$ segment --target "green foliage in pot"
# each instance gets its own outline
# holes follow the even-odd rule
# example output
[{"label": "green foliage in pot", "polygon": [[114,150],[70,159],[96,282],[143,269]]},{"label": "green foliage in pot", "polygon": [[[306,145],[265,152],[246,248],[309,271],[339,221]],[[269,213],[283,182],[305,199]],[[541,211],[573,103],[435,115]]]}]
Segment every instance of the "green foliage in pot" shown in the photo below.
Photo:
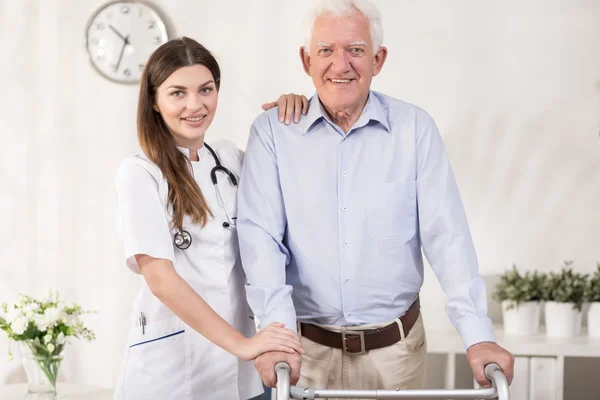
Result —
[{"label": "green foliage in pot", "polygon": [[544,286],[545,286],[546,275],[534,271],[533,273],[529,271],[522,275],[519,272],[515,264],[511,269],[502,274],[498,283],[492,296],[495,300],[500,302],[505,301],[509,301],[510,303],[507,309],[513,309],[521,303],[532,301],[538,301],[542,300]]},{"label": "green foliage in pot", "polygon": [[588,274],[575,273],[571,267],[573,261],[565,261],[564,266],[560,273],[550,272],[544,286],[543,296],[543,300],[564,303],[573,303],[576,310],[581,311],[583,304],[586,300],[586,296],[588,280]]},{"label": "green foliage in pot", "polygon": [[587,285],[586,290],[586,301],[591,302],[600,302],[600,262],[598,262],[596,271],[594,273],[590,278]]}]

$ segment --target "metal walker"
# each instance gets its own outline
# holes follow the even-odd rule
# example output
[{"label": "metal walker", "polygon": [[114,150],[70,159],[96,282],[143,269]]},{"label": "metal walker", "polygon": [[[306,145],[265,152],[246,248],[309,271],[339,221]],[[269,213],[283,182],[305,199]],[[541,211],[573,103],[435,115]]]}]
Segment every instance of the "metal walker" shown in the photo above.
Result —
[{"label": "metal walker", "polygon": [[497,364],[488,364],[485,368],[485,375],[492,383],[492,388],[481,389],[425,390],[325,390],[290,386],[290,366],[284,362],[280,362],[275,365],[275,371],[277,378],[277,400],[288,400],[292,399],[309,400],[323,398],[333,399],[338,398],[346,398],[394,399],[418,398],[423,399],[487,399],[510,400],[509,386],[505,376]]}]

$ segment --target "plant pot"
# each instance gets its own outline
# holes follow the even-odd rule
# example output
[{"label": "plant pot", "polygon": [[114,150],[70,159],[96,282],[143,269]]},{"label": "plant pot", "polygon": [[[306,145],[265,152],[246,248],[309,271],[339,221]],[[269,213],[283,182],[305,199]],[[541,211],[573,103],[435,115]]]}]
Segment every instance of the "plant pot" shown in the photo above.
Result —
[{"label": "plant pot", "polygon": [[575,303],[545,302],[544,312],[546,327],[546,335],[553,337],[567,337],[578,336],[581,332],[582,318],[583,312],[579,311],[574,308]]},{"label": "plant pot", "polygon": [[56,379],[58,374],[58,370],[63,359],[63,354],[43,355],[36,344],[30,340],[19,342],[19,347],[22,363],[27,376],[28,386],[28,392],[24,399],[27,400],[57,400],[56,385]]},{"label": "plant pot", "polygon": [[518,336],[527,336],[539,334],[540,319],[542,306],[541,302],[535,301],[525,302],[510,308],[510,305],[515,304],[510,301],[502,301],[503,326],[505,335]]},{"label": "plant pot", "polygon": [[588,336],[596,338],[600,338],[600,302],[593,302],[589,303],[589,307],[587,316],[588,332]]}]

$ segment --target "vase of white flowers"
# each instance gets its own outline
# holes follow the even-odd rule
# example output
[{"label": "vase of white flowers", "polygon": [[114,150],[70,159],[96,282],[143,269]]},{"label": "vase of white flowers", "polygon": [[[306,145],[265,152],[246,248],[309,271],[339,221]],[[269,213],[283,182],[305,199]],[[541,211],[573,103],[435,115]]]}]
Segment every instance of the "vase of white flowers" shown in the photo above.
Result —
[{"label": "vase of white flowers", "polygon": [[21,360],[27,376],[28,384],[28,393],[25,399],[38,400],[51,400],[56,399],[56,380],[59,368],[63,358],[63,351],[64,345],[59,345],[52,351],[40,342],[36,340],[25,340],[19,342],[19,348],[21,356]]},{"label": "vase of white flowers", "polygon": [[[65,346],[69,337],[83,338],[91,342],[95,337],[93,331],[85,327],[80,319],[81,315],[89,313],[76,304],[66,304],[60,300],[57,292],[50,291],[47,297],[39,299],[20,294],[17,303],[11,305],[3,304],[0,308],[0,328],[6,332],[10,340],[19,342],[19,348],[23,365],[27,375],[28,383],[28,392],[25,399],[36,400],[53,400],[57,398],[56,389],[56,382],[60,365],[63,359]],[[9,360],[13,356],[9,351]]]}]

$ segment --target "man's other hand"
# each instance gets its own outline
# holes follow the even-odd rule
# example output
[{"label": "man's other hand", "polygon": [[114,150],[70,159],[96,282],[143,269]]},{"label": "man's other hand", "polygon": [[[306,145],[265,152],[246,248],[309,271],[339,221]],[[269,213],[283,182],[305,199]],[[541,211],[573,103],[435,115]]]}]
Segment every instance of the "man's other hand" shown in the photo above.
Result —
[{"label": "man's other hand", "polygon": [[482,388],[488,388],[492,386],[490,381],[486,377],[484,371],[486,365],[492,363],[498,364],[510,385],[513,379],[514,365],[515,360],[512,354],[497,344],[492,342],[482,342],[470,346],[467,350],[467,360],[472,370],[475,379]]},{"label": "man's other hand", "polygon": [[290,383],[292,386],[296,384],[300,378],[301,358],[302,360],[301,354],[296,352],[291,354],[289,353],[272,351],[264,353],[257,357],[254,361],[254,365],[259,373],[264,384],[268,387],[272,388],[276,387],[276,377],[274,367],[279,362],[285,362],[289,364],[291,370],[290,375]]}]

